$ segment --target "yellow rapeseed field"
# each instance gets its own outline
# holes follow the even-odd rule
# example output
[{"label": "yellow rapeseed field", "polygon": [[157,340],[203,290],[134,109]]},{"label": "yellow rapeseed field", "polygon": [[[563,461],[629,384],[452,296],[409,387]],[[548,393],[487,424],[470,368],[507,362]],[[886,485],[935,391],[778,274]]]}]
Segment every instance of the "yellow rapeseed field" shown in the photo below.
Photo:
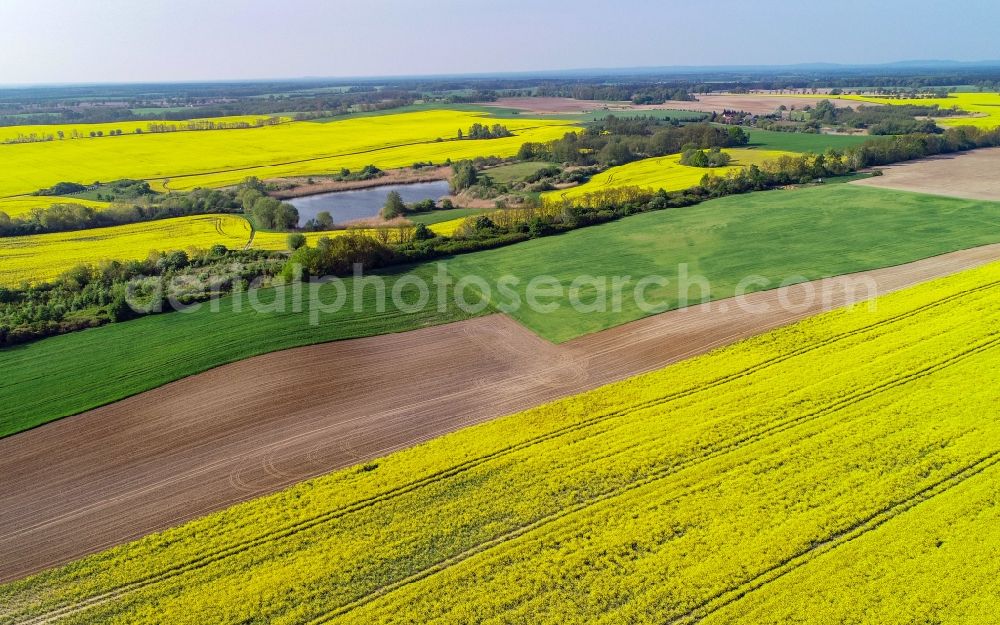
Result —
[{"label": "yellow rapeseed field", "polygon": [[[249,174],[262,177],[336,172],[345,167],[356,170],[370,163],[385,169],[409,166],[418,161],[440,162],[477,156],[512,156],[524,141],[544,141],[557,138],[575,128],[564,121],[525,119],[490,120],[482,113],[436,110],[348,119],[326,123],[294,122],[252,129],[133,134],[118,136],[8,145],[0,145],[0,197],[29,193],[61,181],[87,183],[125,178],[154,180],[154,188],[189,189],[196,186],[215,187],[237,183]],[[445,141],[475,123],[493,123],[502,121],[516,136],[489,140]]]},{"label": "yellow rapeseed field", "polygon": [[732,156],[731,164],[725,167],[709,168],[692,167],[681,164],[679,154],[641,160],[611,168],[594,176],[586,183],[566,190],[554,191],[543,194],[545,200],[572,199],[579,198],[591,193],[624,187],[636,187],[656,190],[662,188],[668,191],[682,190],[699,184],[704,175],[710,173],[721,176],[731,171],[735,171],[753,164],[759,165],[766,161],[775,159],[783,155],[795,155],[780,151],[759,150],[750,148],[737,148],[723,150]]},{"label": "yellow rapeseed field", "polygon": [[1000,561],[1000,431],[997,389],[1000,370],[1000,263],[881,297],[874,311],[865,306],[828,313],[671,367],[468,429],[300,485],[0,588],[0,617],[7,622],[111,623],[297,623],[521,623],[570,625],[600,623],[810,624],[847,623],[988,623],[995,618]]},{"label": "yellow rapeseed field", "polygon": [[462,217],[430,225],[429,228],[432,232],[440,236],[453,236],[466,222],[468,218]]},{"label": "yellow rapeseed field", "polygon": [[[113,139],[111,132],[121,130],[123,136],[127,134],[144,134],[150,132],[152,127],[156,125],[171,126],[181,130],[204,123],[211,123],[219,125],[244,123],[254,125],[273,118],[271,116],[261,115],[244,115],[174,121],[128,121],[97,123],[72,123],[45,125],[25,125],[0,127],[0,143],[15,141],[21,138],[34,136],[38,138],[52,137],[53,141],[64,141],[80,139],[91,140],[90,133],[102,133],[103,137],[94,137],[94,140]],[[284,123],[292,120],[289,117],[272,116]],[[104,144],[109,148],[115,144]],[[62,140],[58,137],[62,131]]]},{"label": "yellow rapeseed field", "polygon": [[946,98],[928,98],[906,99],[851,95],[839,97],[846,99],[876,104],[901,105],[905,104],[929,106],[936,105],[943,109],[956,107],[969,114],[955,117],[938,117],[933,119],[941,127],[970,126],[989,129],[1000,126],[1000,94],[994,93],[955,93]]},{"label": "yellow rapeseed field", "polygon": [[248,243],[251,232],[249,222],[241,216],[229,215],[208,215],[176,218],[127,225],[70,232],[0,238],[0,286],[15,286],[24,281],[35,283],[48,280],[81,263],[96,264],[104,260],[132,260],[145,258],[153,250],[162,251],[185,250],[193,248],[206,249],[218,243],[233,249],[241,249]]},{"label": "yellow rapeseed field", "polygon": [[[842,100],[852,100],[864,104],[938,106],[943,109],[957,108],[969,114],[952,117],[937,117],[933,119],[941,127],[970,126],[989,129],[1000,126],[1000,93],[952,93],[947,98],[897,98],[860,95],[841,95],[835,97]],[[799,97],[816,98],[816,96],[797,96]]]},{"label": "yellow rapeseed field", "polygon": [[47,208],[55,204],[77,204],[97,208],[104,208],[110,206],[110,203],[62,196],[15,196],[17,197],[0,198],[0,212],[5,213],[12,218],[29,215],[34,208]]}]

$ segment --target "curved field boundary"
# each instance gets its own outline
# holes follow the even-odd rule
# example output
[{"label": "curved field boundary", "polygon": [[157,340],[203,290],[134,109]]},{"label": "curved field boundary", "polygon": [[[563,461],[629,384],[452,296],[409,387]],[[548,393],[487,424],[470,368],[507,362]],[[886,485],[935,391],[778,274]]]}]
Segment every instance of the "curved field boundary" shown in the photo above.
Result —
[{"label": "curved field boundary", "polygon": [[683,615],[668,621],[668,625],[698,622],[717,611],[749,594],[757,591],[815,559],[861,537],[925,502],[944,494],[968,480],[994,468],[1000,461],[1000,451],[993,451],[911,495],[883,508],[830,539],[809,547],[790,558],[762,572],[755,577],[715,595]]},{"label": "curved field boundary", "polygon": [[232,214],[203,214],[178,217],[90,229],[0,238],[0,285],[14,285],[23,281],[38,282],[51,279],[80,263],[95,263],[107,259],[125,261],[145,258],[152,250],[172,250],[196,247],[207,248],[218,243],[228,247],[245,246],[250,237],[251,227],[244,217]]},{"label": "curved field boundary", "polygon": [[[285,161],[254,165],[250,165],[196,172],[161,177],[147,178],[147,182],[160,182],[165,189],[169,189],[168,182],[174,180],[180,180],[218,174],[226,174],[244,171],[261,170],[345,157],[376,153],[392,149],[442,143],[436,139],[422,139],[416,141],[378,146],[352,151],[313,156],[305,158]],[[516,136],[522,131],[551,127],[568,127],[579,128],[568,121],[566,124],[557,124],[542,126],[528,126],[517,129],[512,135]]]},{"label": "curved field boundary", "polygon": [[[388,492],[348,504],[267,534],[210,552],[97,595],[87,596],[70,605],[56,606],[46,613],[17,623],[37,625],[58,620],[207,565],[221,561],[267,542],[283,541],[300,533],[433,483],[456,476],[470,468],[577,430],[592,426],[608,418],[622,416],[705,390],[709,390],[785,361],[854,336],[876,331],[955,301],[996,289],[1000,281],[956,293],[889,318],[836,335],[764,361],[710,382],[706,386],[686,389],[599,415],[583,424],[557,430],[481,458],[476,458]],[[774,436],[838,412],[891,389],[905,385],[997,347],[1000,337],[994,336],[910,371],[837,398],[805,414],[764,423],[753,431],[735,438],[721,440],[700,455],[679,464],[664,467],[637,481],[616,486],[604,492],[597,493],[573,506],[539,518],[469,548],[395,582],[381,587],[333,609],[314,622],[325,622],[329,618],[344,614],[383,596],[524,535],[602,503],[737,451],[747,446],[769,440]],[[895,514],[909,509],[908,501],[918,503],[926,488],[887,508]],[[860,524],[833,535],[828,542],[835,547],[843,543],[846,535],[857,537],[853,532]],[[800,439],[804,440],[825,430],[821,428],[802,433]],[[878,511],[879,523],[866,529],[873,529],[891,518]],[[827,550],[812,546],[807,551],[817,556]],[[681,498],[692,487],[685,487],[671,497]],[[783,563],[764,572],[769,574],[789,563]],[[862,415],[847,415],[845,423],[852,421]],[[796,553],[789,562],[804,563]]]},{"label": "curved field boundary", "polygon": [[[439,562],[393,584],[381,587],[374,591],[308,622],[309,625],[319,625],[333,620],[394,591],[438,573],[454,565],[562,519],[582,512],[596,505],[641,488],[769,437],[846,408],[857,402],[873,397],[884,391],[932,374],[967,358],[1000,346],[1000,338],[995,338],[914,372],[910,372],[888,381],[835,400],[828,405],[792,419],[776,422],[738,439],[723,442],[716,446],[706,448],[704,454],[688,461],[652,472],[640,480],[614,488],[496,537],[489,541],[482,543],[446,560]],[[995,451],[985,459],[981,459],[956,474],[963,474],[989,460],[988,467],[1000,460],[1000,451]],[[836,547],[839,536],[829,542]],[[918,498],[924,490],[904,502]],[[952,482],[954,474],[941,483]],[[879,518],[883,511],[872,518]],[[789,562],[797,562],[798,556]],[[987,467],[982,466],[975,474]],[[804,553],[812,553],[813,548]]]},{"label": "curved field boundary", "polygon": [[960,153],[942,155],[880,167],[884,175],[852,181],[853,185],[976,200],[1000,201],[1000,180],[996,175],[1000,160],[1000,148],[985,148]]},{"label": "curved field boundary", "polygon": [[[0,496],[6,503],[0,523],[0,579],[13,579],[279,489],[302,480],[378,456],[469,425],[636,375],[820,312],[822,297],[813,307],[755,315],[735,307],[707,312],[697,307],[668,312],[556,346],[542,340],[506,317],[494,316],[400,334],[338,342],[269,354],[221,367],[101,408],[0,440]],[[874,278],[880,294],[1000,259],[999,244],[861,274]],[[748,304],[774,304],[801,285],[746,296]],[[830,293],[832,306],[840,305],[837,278],[808,283],[819,293]],[[193,567],[247,545],[234,545],[181,566]],[[702,389],[680,389],[656,400],[661,403]],[[486,460],[480,458],[449,468],[447,473],[460,472]],[[944,299],[905,314],[910,316],[943,304]],[[407,489],[443,475],[416,479]],[[151,583],[167,572],[158,572],[145,581]],[[998,287],[994,284],[973,289],[970,293]],[[896,321],[886,320],[862,332]],[[278,531],[302,531],[295,525]],[[755,370],[774,363],[753,364]],[[349,513],[345,507],[329,515]],[[351,509],[371,502],[354,502]]]},{"label": "curved field boundary", "polygon": [[731,163],[725,166],[709,168],[692,166],[681,164],[681,154],[674,154],[637,160],[629,163],[611,168],[596,174],[583,184],[566,189],[547,192],[542,195],[543,199],[573,200],[584,198],[589,194],[602,192],[621,187],[634,187],[651,190],[662,188],[669,191],[676,191],[697,185],[705,174],[710,174],[720,176],[744,169],[755,164],[759,165],[794,153],[785,151],[738,147],[725,149],[726,153],[733,157]]}]

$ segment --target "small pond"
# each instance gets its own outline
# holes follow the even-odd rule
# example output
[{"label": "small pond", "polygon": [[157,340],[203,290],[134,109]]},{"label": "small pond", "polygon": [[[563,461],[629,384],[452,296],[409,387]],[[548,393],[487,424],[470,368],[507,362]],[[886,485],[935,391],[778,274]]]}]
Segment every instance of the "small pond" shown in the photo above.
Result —
[{"label": "small pond", "polygon": [[319,212],[326,211],[330,213],[336,225],[351,221],[377,216],[385,202],[387,194],[391,191],[397,191],[407,204],[429,199],[437,200],[448,193],[449,189],[447,180],[407,184],[386,185],[362,189],[331,192],[287,200],[299,210],[299,226],[314,218]]}]

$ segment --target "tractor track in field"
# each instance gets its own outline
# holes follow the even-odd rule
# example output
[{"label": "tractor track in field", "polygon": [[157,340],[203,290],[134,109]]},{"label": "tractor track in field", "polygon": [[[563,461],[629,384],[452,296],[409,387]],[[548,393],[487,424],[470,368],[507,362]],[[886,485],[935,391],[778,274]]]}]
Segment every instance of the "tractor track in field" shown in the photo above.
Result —
[{"label": "tractor track in field", "polygon": [[[335,509],[264,535],[221,548],[98,594],[83,598],[72,604],[56,606],[48,612],[28,619],[10,621],[19,625],[37,625],[54,622],[183,574],[221,561],[263,544],[286,539],[348,515],[412,492],[430,484],[454,477],[485,463],[635,411],[658,407],[673,401],[711,390],[743,377],[835,343],[892,325],[966,296],[997,288],[1000,282],[994,282],[956,293],[880,321],[838,334],[750,366],[704,385],[685,389],[603,413],[588,419],[522,442],[483,457],[475,458],[389,491],[343,505]],[[600,492],[570,507],[544,516],[469,548],[462,552],[337,607],[309,623],[316,624],[349,612],[394,591],[554,522],[606,501],[685,471],[814,420],[842,410],[857,402],[926,376],[998,346],[1000,337],[992,338],[909,372],[833,400],[803,415],[767,423],[737,439],[723,439],[703,454],[654,471],[636,481],[618,485],[605,492]]]},{"label": "tractor track in field", "polygon": [[[405,578],[378,588],[323,615],[307,621],[307,625],[321,625],[416,582],[420,581],[458,564],[560,520],[582,512],[595,506],[688,470],[779,434],[839,411],[889,390],[927,376],[1000,346],[1000,337],[993,338],[929,365],[832,401],[805,414],[764,424],[760,428],[737,439],[724,439],[714,446],[707,448],[705,454],[652,471],[638,480],[616,486],[587,498],[571,506],[556,511],[476,545],[460,553],[436,563]],[[983,459],[977,460],[970,468],[986,463],[978,472],[1000,461],[1000,451],[996,451]],[[822,544],[837,544],[841,536],[837,534]],[[937,484],[925,488],[903,502],[910,501]],[[955,475],[949,475],[941,482],[949,482]],[[968,466],[955,474],[965,474]],[[842,533],[849,535],[855,527]]]},{"label": "tractor track in field", "polygon": [[667,625],[696,623],[725,607],[795,571],[813,560],[864,536],[923,503],[943,494],[1000,464],[1000,450],[995,450],[956,470],[933,483],[922,488],[909,496],[891,503],[824,540],[803,549],[797,553],[737,585],[713,595],[689,611],[667,622]]},{"label": "tractor track in field", "polygon": [[[164,188],[169,189],[168,183],[169,181],[213,175],[267,169],[333,159],[367,154],[401,148],[442,143],[436,139],[422,139],[416,141],[365,148],[358,150],[314,156],[293,160],[235,167],[149,178],[144,179],[149,182],[163,182]],[[551,127],[562,127],[563,123],[554,125],[530,126],[519,128],[514,132],[514,136],[523,131]],[[565,127],[573,126],[572,122],[566,122]]]},{"label": "tractor track in field", "polygon": [[[97,409],[0,440],[0,495],[7,513],[0,517],[0,581],[9,581],[282,488],[299,481],[378,456],[454,430],[642,373],[820,312],[816,307],[759,315],[732,307],[707,314],[696,307],[661,314],[559,345],[547,343],[508,318],[497,315],[403,333],[293,349],[233,363]],[[880,294],[1000,259],[1000,244],[863,273],[876,279]],[[773,303],[788,293],[775,290],[745,296],[749,303]],[[836,278],[809,283],[813,288],[835,290]],[[656,401],[669,401],[697,390],[680,389]],[[438,473],[403,487],[399,492],[443,476]],[[462,472],[485,458],[448,469],[445,473]]]}]

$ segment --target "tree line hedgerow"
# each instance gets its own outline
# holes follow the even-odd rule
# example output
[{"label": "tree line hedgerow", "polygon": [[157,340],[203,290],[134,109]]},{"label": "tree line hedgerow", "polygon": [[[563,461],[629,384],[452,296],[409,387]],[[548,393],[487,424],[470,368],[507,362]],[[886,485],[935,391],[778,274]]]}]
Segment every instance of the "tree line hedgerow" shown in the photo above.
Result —
[{"label": "tree line hedgerow", "polygon": [[571,165],[599,165],[603,167],[617,166],[639,159],[678,153],[690,148],[701,149],[747,146],[750,136],[741,128],[736,126],[726,127],[701,123],[681,125],[675,122],[668,123],[652,118],[619,118],[610,116],[589,126],[582,132],[567,133],[562,139],[546,143],[524,143],[517,154],[517,159],[561,162]]},{"label": "tree line hedgerow", "polygon": [[[603,223],[637,213],[688,206],[716,197],[767,189],[848,174],[869,167],[976,148],[1000,146],[1000,129],[986,130],[960,126],[937,134],[919,134],[874,138],[844,151],[829,150],[822,154],[787,156],[720,176],[709,173],[694,188],[669,192],[627,187],[608,189],[565,201],[527,203],[514,209],[504,209],[470,218],[450,237],[436,235],[424,226],[408,229],[405,236],[379,238],[359,231],[319,240],[314,247],[302,245],[289,258],[271,253],[236,260],[249,261],[238,277],[246,280],[254,274],[296,279],[308,276],[347,274],[356,262],[368,269],[417,262],[504,246],[581,227]],[[64,275],[52,285],[2,290],[4,308],[0,314],[0,344],[27,340],[89,326],[95,318],[102,322],[120,320],[112,305],[117,288],[136,272],[118,270],[119,264],[96,280],[80,280],[79,275],[98,275],[96,267],[81,267]],[[258,181],[250,180],[236,192],[202,190],[191,195],[195,198],[216,193],[232,199],[257,219],[284,219],[279,225],[291,224],[291,216],[280,210],[270,213],[271,203],[281,204],[259,191]],[[568,137],[550,143],[526,148],[532,152],[559,153],[578,140]],[[711,128],[706,140],[733,140],[732,129]],[[88,309],[96,311],[86,323],[67,322],[76,312]],[[172,262],[154,261],[166,267],[143,275],[162,275],[163,271],[177,271]],[[464,162],[454,164],[456,174],[470,170]],[[149,267],[124,264],[143,274]],[[704,129],[683,133],[685,140]],[[682,140],[670,131],[671,141]]]},{"label": "tree line hedgerow", "polygon": [[[275,276],[284,262],[284,256],[275,252],[231,250],[219,245],[191,255],[186,251],[153,252],[145,260],[104,262],[97,265],[80,265],[64,273],[55,281],[17,288],[0,287],[0,346],[7,346],[114,322],[124,321],[138,316],[125,299],[130,288],[134,297],[145,298],[150,312],[170,309],[169,300],[185,304],[230,291],[237,285],[244,287],[257,278]],[[154,296],[161,301],[149,301]]]}]

